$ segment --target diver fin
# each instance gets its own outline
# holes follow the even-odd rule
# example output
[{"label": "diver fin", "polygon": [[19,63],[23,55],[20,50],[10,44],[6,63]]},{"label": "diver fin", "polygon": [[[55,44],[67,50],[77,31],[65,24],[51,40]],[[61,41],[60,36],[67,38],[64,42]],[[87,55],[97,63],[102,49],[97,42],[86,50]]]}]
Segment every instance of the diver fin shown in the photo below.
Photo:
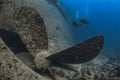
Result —
[{"label": "diver fin", "polygon": [[57,53],[49,56],[47,57],[46,58],[52,61],[56,61],[64,63],[73,64],[77,64],[87,62],[95,58],[100,52],[103,47],[104,43],[104,38],[101,34],[100,36],[96,36],[85,41],[72,47]]}]

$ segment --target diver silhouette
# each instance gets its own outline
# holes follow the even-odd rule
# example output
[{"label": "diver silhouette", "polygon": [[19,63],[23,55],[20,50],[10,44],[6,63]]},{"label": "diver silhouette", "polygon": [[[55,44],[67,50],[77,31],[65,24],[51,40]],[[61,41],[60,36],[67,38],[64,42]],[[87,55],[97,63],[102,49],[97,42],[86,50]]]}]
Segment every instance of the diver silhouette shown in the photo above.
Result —
[{"label": "diver silhouette", "polygon": [[80,20],[81,23],[86,25],[89,24],[87,20],[83,17],[81,17]]},{"label": "diver silhouette", "polygon": [[76,27],[82,27],[89,24],[89,22],[83,17],[81,17],[79,21],[80,22],[78,22],[74,20],[73,19],[72,25]]}]

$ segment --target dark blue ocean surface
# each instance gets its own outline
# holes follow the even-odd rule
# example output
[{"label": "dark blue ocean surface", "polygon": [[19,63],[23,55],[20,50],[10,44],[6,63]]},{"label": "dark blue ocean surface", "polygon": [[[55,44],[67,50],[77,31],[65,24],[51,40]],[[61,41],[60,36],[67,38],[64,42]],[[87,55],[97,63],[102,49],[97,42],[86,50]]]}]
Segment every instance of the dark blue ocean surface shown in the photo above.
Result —
[{"label": "dark blue ocean surface", "polygon": [[[75,44],[80,42],[93,36],[97,34],[101,34],[104,35],[105,39],[105,43],[103,51],[103,53],[112,55],[113,56],[117,58],[120,57],[120,1],[118,0],[59,0],[60,5],[61,4],[64,11],[67,16],[67,17],[69,21],[68,23],[71,24],[70,29],[71,27],[74,41]],[[79,22],[80,17],[84,17],[89,23],[89,24],[84,26],[80,28],[78,28],[72,25],[72,23],[75,20]]]}]

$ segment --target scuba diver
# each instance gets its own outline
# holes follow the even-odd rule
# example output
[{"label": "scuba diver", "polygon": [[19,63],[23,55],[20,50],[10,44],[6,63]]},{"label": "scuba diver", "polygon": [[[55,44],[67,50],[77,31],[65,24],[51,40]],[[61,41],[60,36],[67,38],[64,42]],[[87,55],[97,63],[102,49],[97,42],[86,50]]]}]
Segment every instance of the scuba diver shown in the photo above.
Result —
[{"label": "scuba diver", "polygon": [[74,20],[72,23],[73,26],[76,27],[82,27],[84,25],[80,25],[77,21]]},{"label": "scuba diver", "polygon": [[72,23],[73,26],[78,27],[82,27],[89,24],[89,22],[83,17],[81,17],[79,21],[80,22],[78,22],[74,20]]},{"label": "scuba diver", "polygon": [[89,24],[87,20],[83,17],[81,17],[80,20],[81,23],[85,25]]}]

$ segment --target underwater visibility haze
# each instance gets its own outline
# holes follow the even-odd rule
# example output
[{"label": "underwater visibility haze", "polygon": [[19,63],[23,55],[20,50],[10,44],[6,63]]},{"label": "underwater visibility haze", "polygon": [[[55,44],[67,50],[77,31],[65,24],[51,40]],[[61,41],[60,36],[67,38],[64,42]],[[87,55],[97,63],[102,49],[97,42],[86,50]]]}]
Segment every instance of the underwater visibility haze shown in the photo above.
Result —
[{"label": "underwater visibility haze", "polygon": [[[105,43],[103,51],[103,53],[110,55],[114,57],[119,61],[120,53],[120,35],[119,37],[120,31],[120,1],[118,0],[58,0],[61,5],[63,9],[65,14],[66,14],[69,21],[69,24],[71,24],[70,28],[71,28],[73,36],[74,41],[73,41],[75,44],[86,39],[91,36],[98,34],[100,34],[104,35],[105,39]],[[88,23],[89,24],[78,27],[74,27],[76,26],[71,23],[74,21],[76,21],[76,23],[81,24],[80,19],[80,18],[84,17],[88,22]]]}]

